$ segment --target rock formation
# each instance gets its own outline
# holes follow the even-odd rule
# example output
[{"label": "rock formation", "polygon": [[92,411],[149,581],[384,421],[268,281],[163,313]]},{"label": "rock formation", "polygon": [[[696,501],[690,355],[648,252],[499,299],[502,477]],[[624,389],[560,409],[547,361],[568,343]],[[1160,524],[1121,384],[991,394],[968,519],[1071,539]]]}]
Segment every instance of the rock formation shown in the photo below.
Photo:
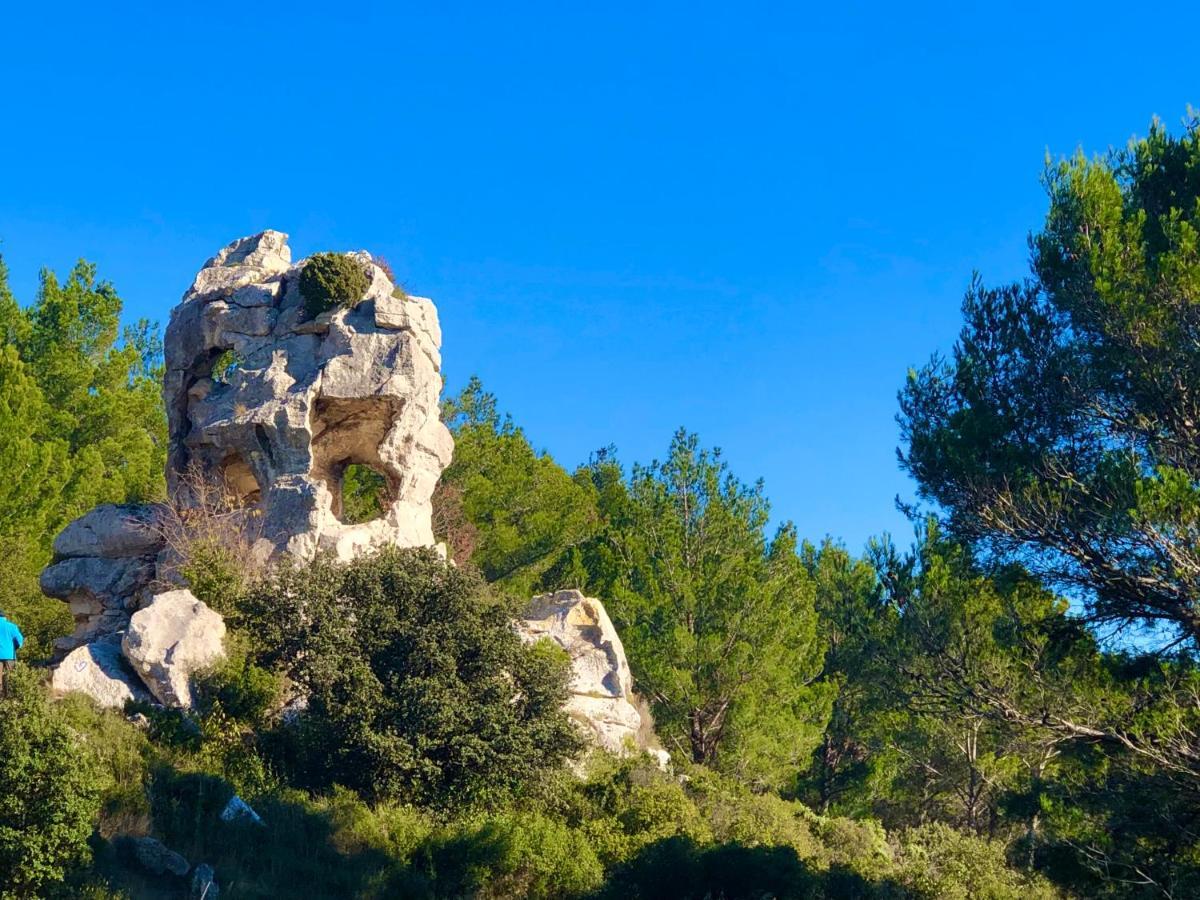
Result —
[{"label": "rock formation", "polygon": [[665,765],[668,757],[655,740],[652,725],[641,701],[633,692],[632,678],[621,640],[601,602],[576,590],[565,590],[534,598],[517,627],[523,639],[533,641],[548,638],[565,650],[571,660],[572,676],[566,710],[580,726],[592,744],[619,755],[641,751],[649,752]]},{"label": "rock formation", "polygon": [[121,634],[110,634],[72,650],[54,669],[51,680],[51,688],[58,694],[78,692],[90,695],[100,706],[123,709],[127,701],[150,701],[149,694],[121,653]]},{"label": "rock formation", "polygon": [[[286,555],[302,562],[325,550],[348,560],[378,545],[433,546],[430,498],[454,444],[439,416],[441,334],[433,302],[403,294],[366,252],[352,253],[369,277],[364,297],[310,318],[298,283],[306,260],[293,264],[284,233],[269,231],[232,242],[204,265],[171,315],[165,338],[164,396],[169,422],[167,479],[170,502],[160,507],[102,505],[69,525],[54,542],[54,561],[41,575],[43,593],[69,603],[77,625],[73,635],[58,642],[59,654],[72,654],[70,666],[59,665],[54,678],[61,690],[82,689],[109,704],[145,692],[115,657],[112,634],[161,702],[187,705],[185,653],[172,616],[142,616],[140,609],[176,607],[178,603],[151,603],[154,595],[177,585],[177,553],[165,523],[197,503],[196,484],[222,483],[253,524],[254,556],[261,563]],[[384,483],[383,514],[369,522],[342,521],[342,477],[351,463],[371,468]],[[134,616],[141,616],[145,627],[130,628]],[[210,620],[203,630],[210,636],[217,630]]]},{"label": "rock formation", "polygon": [[60,651],[66,652],[105,635],[123,632],[133,611],[141,601],[145,590],[155,579],[157,558],[164,547],[154,523],[158,512],[152,507],[102,505],[71,523],[58,535],[53,544],[54,562],[41,573],[40,586],[46,595],[69,603],[76,625],[74,635],[58,642]]},{"label": "rock formation", "polygon": [[160,875],[170,874],[179,877],[185,876],[191,869],[190,863],[180,854],[172,850],[156,839],[148,836],[131,838],[133,856],[142,867],[151,874]]},{"label": "rock formation", "polygon": [[[204,485],[221,485],[254,561],[264,563],[286,556],[302,562],[327,551],[346,561],[383,544],[406,547],[433,545],[431,496],[453,449],[451,436],[439,417],[441,335],[433,302],[403,294],[366,252],[351,254],[367,276],[364,295],[312,316],[300,287],[306,260],[293,264],[284,233],[268,231],[232,242],[204,265],[171,315],[165,338],[164,396],[169,422],[167,481],[170,502],[159,506],[100,506],[69,525],[54,541],[54,560],[40,578],[44,593],[69,603],[77,623],[74,635],[58,643],[65,656],[52,675],[57,691],[85,691],[107,706],[150,696],[171,707],[191,706],[190,677],[221,658],[225,627],[221,617],[177,584],[180,553],[178,525],[205,508]],[[643,749],[664,757],[635,695],[621,642],[601,603],[572,590],[536,598],[518,628],[528,641],[550,637],[570,655],[574,673],[568,710],[595,744],[617,753]],[[370,522],[349,521],[342,511],[342,478],[351,464],[371,468],[383,485],[382,513]]]},{"label": "rock formation", "polygon": [[[379,545],[432,546],[430,498],[442,471],[449,462],[454,443],[439,417],[441,339],[436,310],[430,300],[403,295],[366,253],[354,253],[369,274],[370,284],[361,302],[308,318],[298,284],[303,262],[293,266],[284,234],[271,231],[233,242],[207,263],[172,314],[165,336],[165,398],[169,420],[168,490],[178,494],[188,471],[221,478],[246,501],[260,509],[264,556],[285,552],[303,560],[326,548],[346,560]],[[347,465],[368,465],[386,480],[387,507],[382,518],[352,525],[341,521],[341,481]],[[222,360],[227,363],[223,372],[213,372]]]}]

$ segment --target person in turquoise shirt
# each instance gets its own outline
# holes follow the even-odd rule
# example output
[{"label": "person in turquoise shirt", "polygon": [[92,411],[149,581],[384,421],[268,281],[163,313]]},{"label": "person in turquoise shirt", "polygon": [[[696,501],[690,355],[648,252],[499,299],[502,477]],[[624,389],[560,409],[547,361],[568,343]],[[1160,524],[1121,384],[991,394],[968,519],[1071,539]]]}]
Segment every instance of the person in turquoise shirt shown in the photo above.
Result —
[{"label": "person in turquoise shirt", "polygon": [[17,651],[24,645],[24,637],[17,625],[6,618],[3,612],[0,612],[0,696],[4,696],[6,687],[6,675],[15,665]]}]

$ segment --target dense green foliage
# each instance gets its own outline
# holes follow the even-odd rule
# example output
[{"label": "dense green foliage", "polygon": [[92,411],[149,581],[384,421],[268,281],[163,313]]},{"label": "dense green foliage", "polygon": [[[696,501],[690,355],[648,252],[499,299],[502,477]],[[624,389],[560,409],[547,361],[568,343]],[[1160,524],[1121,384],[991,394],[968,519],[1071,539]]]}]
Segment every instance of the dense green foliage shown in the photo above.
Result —
[{"label": "dense green foliage", "polygon": [[352,306],[360,301],[370,285],[364,266],[355,258],[346,254],[330,253],[318,253],[309,258],[301,272],[299,280],[299,288],[306,312],[310,318],[340,305]]},{"label": "dense green foliage", "polygon": [[652,705],[663,740],[698,762],[719,764],[755,783],[775,786],[789,779],[820,737],[832,695],[827,685],[813,683],[820,671],[823,649],[818,638],[813,586],[797,553],[795,531],[786,525],[769,541],[764,534],[769,511],[761,486],[747,487],[730,474],[717,453],[701,449],[697,438],[682,431],[675,437],[666,461],[636,468],[628,482],[609,450],[571,477],[546,454],[535,454],[522,432],[498,414],[494,400],[475,379],[447,407],[456,439],[456,457],[445,479],[462,493],[456,528],[470,527],[475,538],[470,560],[490,580],[526,596],[535,589],[584,588],[604,598],[625,640],[634,674]]},{"label": "dense green foliage", "polygon": [[903,460],[925,496],[943,507],[952,534],[1024,563],[1056,584],[1084,594],[1097,620],[1166,626],[1194,641],[1200,634],[1200,414],[1200,357],[1196,352],[1200,320],[1200,119],[1192,119],[1178,138],[1155,123],[1148,137],[1102,159],[1088,160],[1080,154],[1046,170],[1050,207],[1044,229],[1032,238],[1033,276],[1027,283],[989,289],[977,280],[964,301],[965,326],[950,361],[935,360],[911,376],[902,396],[901,422],[907,449]]},{"label": "dense green foliage", "polygon": [[66,874],[89,854],[87,842],[99,811],[99,782],[86,757],[80,758],[74,749],[78,738],[49,703],[35,675],[25,669],[9,675],[7,695],[0,701],[0,898],[16,898],[41,895],[48,887],[61,882]]},{"label": "dense green foliage", "polygon": [[444,485],[438,497],[440,534],[451,546],[469,550],[469,561],[489,580],[517,596],[526,596],[538,585],[543,573],[563,552],[594,535],[598,519],[595,493],[589,482],[573,478],[547,454],[535,452],[522,430],[498,413],[494,397],[484,391],[478,379],[472,379],[460,395],[445,402],[443,417],[455,435],[455,457],[443,477]]},{"label": "dense green foliage", "polygon": [[385,476],[368,466],[356,463],[345,466],[342,477],[341,502],[341,520],[347,524],[356,524],[370,521],[382,516],[386,512],[388,487]]},{"label": "dense green foliage", "polygon": [[575,754],[579,742],[561,707],[565,699],[565,658],[522,643],[512,627],[508,607],[483,598],[482,585],[468,573],[446,565],[433,551],[387,550],[344,567],[321,559],[301,569],[284,569],[254,586],[240,604],[233,623],[256,637],[259,664],[281,671],[308,699],[308,707],[291,738],[296,779],[309,787],[349,786],[372,798],[396,798],[444,806],[469,806],[503,797]]},{"label": "dense green foliage", "polygon": [[[797,553],[794,529],[784,524],[770,541],[764,535],[769,513],[761,484],[749,487],[729,473],[718,452],[702,450],[696,436],[679,431],[664,462],[634,468],[627,491],[605,490],[605,527],[598,538],[571,556],[570,565],[586,570],[586,585],[607,599],[629,647],[630,661],[642,689],[652,701],[660,733],[668,744],[686,750],[694,761],[737,772],[750,783],[777,786],[789,780],[820,738],[833,694],[825,684],[813,685],[820,671],[824,648],[818,638],[813,585]],[[599,491],[612,474],[611,465],[601,460],[591,468]]]},{"label": "dense green foliage", "polygon": [[[889,837],[873,824],[816,815],[801,804],[751,792],[735,780],[698,767],[684,767],[688,778],[678,779],[636,761],[600,761],[584,779],[562,772],[546,776],[537,791],[494,810],[452,814],[386,801],[369,805],[353,792],[340,787],[320,796],[280,787],[247,796],[268,825],[221,822],[219,813],[238,786],[206,770],[205,750],[166,746],[159,737],[146,738],[117,714],[77,708],[66,710],[85,747],[104,748],[93,758],[105,787],[100,833],[110,836],[147,828],[190,859],[207,859],[218,872],[223,896],[263,898],[283,896],[356,897],[509,897],[514,898],[705,897],[717,886],[729,897],[760,897],[765,889],[780,897],[934,898],[946,896],[1042,899],[1055,895],[1045,880],[1006,867],[1002,844],[927,826]],[[66,896],[174,897],[172,883],[140,872],[119,836],[96,841],[95,863],[69,880]]]}]

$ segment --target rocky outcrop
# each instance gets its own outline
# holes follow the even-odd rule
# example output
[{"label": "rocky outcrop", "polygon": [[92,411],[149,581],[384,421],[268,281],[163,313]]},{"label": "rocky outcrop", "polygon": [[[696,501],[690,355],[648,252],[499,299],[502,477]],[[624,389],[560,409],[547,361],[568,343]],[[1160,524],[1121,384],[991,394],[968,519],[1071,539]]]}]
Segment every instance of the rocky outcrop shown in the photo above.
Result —
[{"label": "rocky outcrop", "polygon": [[56,538],[53,545],[55,560],[41,573],[40,586],[45,595],[69,603],[75,622],[74,634],[57,642],[59,651],[65,653],[104,635],[122,632],[155,576],[157,558],[163,546],[157,527],[157,510],[153,507],[106,504],[96,508],[67,526]]},{"label": "rocky outcrop", "polygon": [[[264,557],[284,552],[303,561],[326,549],[345,560],[380,545],[418,546],[433,545],[430,501],[435,486],[452,453],[452,439],[439,417],[440,333],[432,301],[403,295],[366,252],[353,253],[370,276],[369,288],[359,303],[308,318],[298,285],[304,262],[293,265],[285,234],[270,231],[232,243],[206,264],[172,314],[165,336],[166,374],[164,388],[170,431],[168,477],[173,493],[186,487],[181,477],[192,470],[222,479],[259,510]],[[387,488],[384,515],[365,523],[343,522],[340,484],[347,465],[366,465],[384,477]],[[219,374],[213,367],[221,359],[232,362]]]},{"label": "rocky outcrop", "polygon": [[226,630],[223,618],[185,589],[154,595],[142,610],[133,615],[121,643],[122,652],[157,700],[170,707],[189,709],[192,705],[191,680],[194,675],[218,662],[224,655],[223,644]]},{"label": "rocky outcrop", "polygon": [[[379,546],[415,547],[433,545],[431,496],[454,448],[450,433],[440,420],[441,332],[433,302],[401,292],[365,251],[352,254],[368,278],[365,294],[312,317],[299,290],[305,260],[293,264],[286,234],[267,231],[234,241],[206,262],[173,312],[165,336],[164,398],[169,422],[167,480],[170,503],[161,507],[101,506],[69,525],[54,541],[54,562],[41,574],[42,591],[71,605],[77,629],[58,649],[67,655],[53,674],[59,692],[81,691],[112,707],[150,695],[167,706],[189,708],[193,675],[222,658],[225,627],[220,616],[176,584],[181,551],[178,526],[206,509],[200,486],[220,485],[233,511],[219,523],[253,523],[249,556],[261,564],[284,556],[303,563],[325,550],[346,561]],[[518,629],[527,640],[552,639],[570,655],[573,675],[568,709],[595,746],[617,753],[643,749],[664,757],[635,693],[621,641],[601,603],[573,590],[535,598]],[[342,509],[343,478],[351,464],[373,469],[384,485],[383,509],[373,521],[352,522]]]},{"label": "rocky outcrop", "polygon": [[59,695],[76,692],[89,695],[102,707],[122,709],[128,701],[150,701],[150,695],[121,654],[121,634],[111,634],[72,650],[52,672],[51,689]]},{"label": "rocky outcrop", "polygon": [[621,640],[601,602],[576,590],[565,590],[535,597],[517,627],[524,640],[533,641],[549,638],[564,650],[571,660],[572,675],[567,710],[594,746],[621,755],[643,751],[649,752],[665,765],[668,757],[654,738],[652,725],[632,687],[632,678]]}]

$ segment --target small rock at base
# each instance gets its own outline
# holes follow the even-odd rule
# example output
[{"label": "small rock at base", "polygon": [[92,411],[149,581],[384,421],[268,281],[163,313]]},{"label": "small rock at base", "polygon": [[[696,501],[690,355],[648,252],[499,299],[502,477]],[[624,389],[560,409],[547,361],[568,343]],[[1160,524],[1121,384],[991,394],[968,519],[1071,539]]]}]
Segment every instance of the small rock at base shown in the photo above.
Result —
[{"label": "small rock at base", "polygon": [[263,824],[261,817],[243,800],[239,796],[233,795],[220,815],[221,820],[226,822],[243,821],[249,821],[259,825]]},{"label": "small rock at base", "polygon": [[186,875],[191,867],[187,860],[180,854],[168,848],[155,838],[149,837],[132,838],[133,852],[136,859],[143,868],[156,875],[171,874],[182,877]]}]

